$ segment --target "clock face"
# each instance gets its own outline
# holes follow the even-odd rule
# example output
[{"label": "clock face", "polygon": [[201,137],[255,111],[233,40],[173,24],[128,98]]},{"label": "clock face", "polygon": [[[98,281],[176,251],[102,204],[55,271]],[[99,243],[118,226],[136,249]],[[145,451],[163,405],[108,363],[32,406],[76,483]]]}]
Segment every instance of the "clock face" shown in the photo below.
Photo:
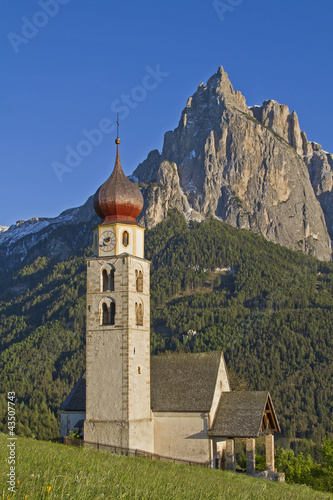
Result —
[{"label": "clock face", "polygon": [[106,230],[101,233],[99,240],[99,246],[101,251],[104,252],[109,252],[115,248],[116,244],[116,236],[113,230]]}]

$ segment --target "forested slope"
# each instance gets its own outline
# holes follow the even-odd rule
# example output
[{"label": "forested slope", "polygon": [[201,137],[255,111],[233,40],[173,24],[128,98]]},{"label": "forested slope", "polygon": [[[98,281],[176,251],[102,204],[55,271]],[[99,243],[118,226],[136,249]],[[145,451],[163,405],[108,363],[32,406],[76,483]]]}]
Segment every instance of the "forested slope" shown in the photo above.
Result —
[{"label": "forested slope", "polygon": [[[267,389],[271,392],[284,435],[311,438],[319,443],[323,435],[333,436],[332,414],[333,264],[324,263],[298,252],[293,252],[250,232],[236,229],[218,220],[187,225],[183,216],[176,212],[171,212],[166,220],[146,233],[146,257],[152,261],[151,286],[151,340],[153,353],[169,350],[201,351],[223,349],[230,372],[233,389]],[[1,343],[0,365],[1,419],[5,431],[5,392],[15,391],[20,401],[18,433],[45,438],[58,437],[57,408],[84,369],[85,305],[85,256],[91,252],[88,247],[85,252],[60,263],[42,256],[28,266],[23,266],[9,281],[2,283],[0,291]]]}]

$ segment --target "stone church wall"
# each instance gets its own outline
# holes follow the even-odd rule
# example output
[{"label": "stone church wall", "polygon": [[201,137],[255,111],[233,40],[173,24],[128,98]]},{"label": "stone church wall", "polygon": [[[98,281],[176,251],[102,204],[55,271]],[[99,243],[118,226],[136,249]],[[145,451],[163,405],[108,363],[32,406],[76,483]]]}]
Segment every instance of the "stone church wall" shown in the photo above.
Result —
[{"label": "stone church wall", "polygon": [[159,412],[154,412],[154,452],[160,455],[169,457],[201,462],[212,461],[212,441],[207,437],[208,429],[208,413],[185,413],[179,412],[175,413]]}]

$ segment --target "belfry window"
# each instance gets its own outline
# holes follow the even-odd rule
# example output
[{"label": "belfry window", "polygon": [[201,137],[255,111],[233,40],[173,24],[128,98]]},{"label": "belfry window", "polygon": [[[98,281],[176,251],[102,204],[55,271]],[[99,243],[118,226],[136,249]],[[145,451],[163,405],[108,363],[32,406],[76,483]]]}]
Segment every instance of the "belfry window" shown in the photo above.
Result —
[{"label": "belfry window", "polygon": [[102,325],[115,325],[115,315],[116,313],[115,302],[110,302],[109,308],[105,301],[102,305]]},{"label": "belfry window", "polygon": [[126,231],[125,230],[122,234],[122,242],[124,247],[127,247],[129,244],[129,233]]},{"label": "belfry window", "polygon": [[107,271],[104,269],[102,273],[102,284],[103,282],[102,291],[104,292],[109,290],[109,277]]},{"label": "belfry window", "polygon": [[110,291],[114,291],[115,287],[114,280],[115,271],[112,269],[109,276],[109,283],[110,287],[109,288]]},{"label": "belfry window", "polygon": [[143,292],[143,274],[141,270],[140,271],[136,270],[135,272],[136,278],[136,291],[139,292]]},{"label": "belfry window", "polygon": [[109,324],[109,313],[108,309],[107,304],[103,303],[102,308],[102,324],[105,325]]},{"label": "belfry window", "polygon": [[115,312],[116,314],[115,307],[115,303],[113,302],[111,302],[110,307],[110,324],[113,325],[115,324]]},{"label": "belfry window", "polygon": [[114,291],[115,289],[115,270],[111,269],[109,273],[107,269],[103,269],[102,272],[101,287],[101,291],[105,292],[108,291]]},{"label": "belfry window", "polygon": [[136,303],[135,305],[136,321],[136,325],[143,326],[143,307],[142,303]]}]

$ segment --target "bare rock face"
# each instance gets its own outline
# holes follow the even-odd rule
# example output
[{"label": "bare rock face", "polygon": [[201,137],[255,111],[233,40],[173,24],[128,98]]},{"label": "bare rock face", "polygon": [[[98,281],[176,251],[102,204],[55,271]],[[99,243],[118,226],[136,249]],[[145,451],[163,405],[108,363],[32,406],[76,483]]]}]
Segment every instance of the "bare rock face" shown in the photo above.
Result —
[{"label": "bare rock face", "polygon": [[177,165],[168,161],[162,161],[157,170],[156,177],[156,182],[151,183],[142,189],[144,196],[144,207],[138,222],[148,228],[153,227],[164,219],[167,215],[169,208],[175,208],[184,213],[187,219],[196,218],[200,220],[204,217],[192,210],[189,205],[188,201],[181,189],[177,167]]},{"label": "bare rock face", "polygon": [[326,192],[327,211],[333,213],[327,194],[332,188],[332,157],[314,149],[300,129],[296,112],[290,113],[288,107],[272,101],[265,101],[261,107],[248,108],[240,92],[234,91],[228,77],[222,67],[205,85],[200,84],[194,95],[189,98],[177,128],[165,134],[163,149],[161,154],[156,150],[150,153],[145,161],[139,165],[134,174],[142,183],[150,184],[145,196],[143,219],[149,227],[156,224],[166,216],[169,207],[175,207],[194,218],[216,216],[236,227],[245,228],[263,234],[267,239],[296,250],[301,250],[324,260],[331,260],[331,244],[321,206],[317,199]]},{"label": "bare rock face", "polygon": [[311,184],[315,194],[320,203],[331,239],[333,239],[333,155],[323,150],[320,145],[314,142],[308,142],[305,132],[301,131],[296,112],[291,113],[286,105],[281,105],[274,101],[265,101],[261,107],[257,106],[251,108],[255,118],[264,125],[269,127],[284,138],[296,151],[301,156],[309,171]]},{"label": "bare rock face", "polygon": [[259,122],[268,127],[282,137],[295,149],[298,154],[303,155],[303,142],[302,133],[299,126],[298,117],[294,110],[291,114],[287,105],[281,105],[273,100],[267,100],[269,101],[264,101],[262,107],[256,106],[250,108],[254,116]]},{"label": "bare rock face", "polygon": [[304,160],[308,167],[311,181],[314,191],[321,205],[325,217],[327,228],[332,240],[333,238],[333,155],[323,150],[319,144],[312,142],[306,144],[304,151]]}]

